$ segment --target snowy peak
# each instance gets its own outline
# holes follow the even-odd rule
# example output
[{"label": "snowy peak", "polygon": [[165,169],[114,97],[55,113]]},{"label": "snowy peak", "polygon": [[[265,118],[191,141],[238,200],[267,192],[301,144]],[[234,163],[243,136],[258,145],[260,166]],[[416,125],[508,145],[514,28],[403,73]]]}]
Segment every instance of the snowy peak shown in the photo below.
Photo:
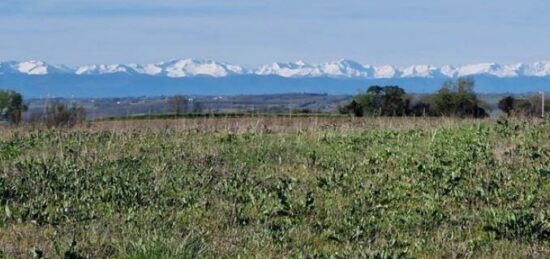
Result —
[{"label": "snowy peak", "polygon": [[70,69],[64,66],[56,66],[48,64],[42,61],[32,60],[31,61],[19,62],[10,61],[8,62],[0,62],[0,74],[13,74],[20,73],[18,74],[37,75],[45,75],[53,73],[71,73]]},{"label": "snowy peak", "polygon": [[406,68],[402,70],[402,74],[401,77],[412,77],[431,78],[440,77],[444,74],[440,71],[440,69],[434,66],[426,65],[414,65]]},{"label": "snowy peak", "polygon": [[160,76],[160,75],[177,78],[182,77],[203,76],[222,77],[234,74],[241,74],[244,70],[240,67],[228,64],[221,63],[209,60],[205,61],[201,61],[190,59],[182,59],[167,62],[163,62],[155,64],[148,64],[144,65],[134,64],[122,65],[118,64],[108,65],[90,65],[78,67],[74,73],[78,75],[89,75],[112,74],[118,73],[135,74],[142,74],[154,76]]},{"label": "snowy peak", "polygon": [[115,64],[113,65],[90,65],[78,67],[75,72],[75,74],[80,75],[98,75],[105,74],[126,73],[132,73],[136,72],[136,67],[132,67],[128,65],[121,65]]},{"label": "snowy peak", "polygon": [[324,74],[334,77],[355,77],[364,78],[371,77],[374,73],[374,69],[370,66],[366,66],[350,60],[338,60],[340,61],[326,63],[321,65],[322,70]]},{"label": "snowy peak", "polygon": [[48,65],[41,61],[29,61],[27,62],[22,62],[18,64],[17,69],[22,73],[28,74],[31,75],[43,75],[48,74]]},{"label": "snowy peak", "polygon": [[[239,66],[229,64],[221,63],[215,61],[209,60],[202,61],[190,59],[183,59],[179,60],[176,60],[164,63],[160,63],[155,65],[157,74],[163,74],[167,76],[176,78],[180,77],[201,76],[223,77],[231,75],[239,74],[243,74],[245,72],[243,68]],[[153,66],[148,64],[149,68],[153,68]]]},{"label": "snowy peak", "polygon": [[387,78],[391,78],[400,77],[402,73],[401,71],[394,67],[392,66],[386,65],[384,66],[380,66],[374,67],[374,78],[383,78],[381,79]]},{"label": "snowy peak", "polygon": [[378,66],[366,65],[350,60],[345,59],[319,64],[313,64],[302,61],[289,62],[285,63],[279,62],[261,66],[255,69],[248,70],[240,66],[208,60],[180,59],[171,61],[145,65],[137,64],[86,65],[73,68],[65,66],[58,66],[35,60],[20,62],[11,61],[7,62],[0,62],[0,74],[18,74],[40,76],[51,74],[72,74],[80,76],[93,75],[121,74],[155,76],[177,78],[202,76],[217,77],[223,77],[235,75],[270,75],[288,78],[322,77],[337,78],[382,79],[403,78],[455,78],[463,76],[487,76],[500,78],[523,77],[550,77],[550,61],[522,64],[503,65],[494,63],[483,63],[459,66],[449,66],[415,65],[404,67],[385,65]]},{"label": "snowy peak", "polygon": [[266,65],[262,66],[254,71],[255,74],[260,75],[276,75],[284,77],[304,77],[321,76],[322,74],[318,67],[308,64],[302,61],[293,62],[285,63],[277,62],[270,65]]},{"label": "snowy peak", "polygon": [[292,78],[293,77],[320,77],[324,76],[333,77],[344,77],[348,78],[357,77],[367,77],[373,74],[373,67],[363,65],[354,61],[346,60],[342,60],[316,65],[306,63],[300,60],[301,61],[286,63],[279,63],[279,62],[263,66],[255,70],[255,74],[262,75],[275,75]]},{"label": "snowy peak", "polygon": [[479,75],[483,74],[486,75],[490,75],[498,77],[513,77],[518,75],[517,70],[511,66],[505,66],[493,63],[479,63],[481,64],[468,65],[460,67],[457,71],[458,76],[466,76]]},{"label": "snowy peak", "polygon": [[547,62],[537,62],[531,65],[520,64],[516,65],[517,69],[519,70],[521,74],[528,76],[535,76],[540,77],[549,76],[550,74],[550,61],[545,61]]}]

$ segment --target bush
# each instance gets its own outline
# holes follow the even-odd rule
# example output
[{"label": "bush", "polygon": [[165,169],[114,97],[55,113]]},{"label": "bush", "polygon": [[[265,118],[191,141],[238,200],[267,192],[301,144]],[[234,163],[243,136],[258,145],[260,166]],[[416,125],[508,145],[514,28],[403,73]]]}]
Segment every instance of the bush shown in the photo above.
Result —
[{"label": "bush", "polygon": [[[505,113],[509,116],[529,116],[527,117],[539,116],[542,114],[541,99],[538,95],[534,95],[526,98],[518,99],[511,96],[507,96],[499,101],[499,109]],[[545,104],[550,104],[550,100],[545,100]],[[545,109],[550,109],[550,106],[545,105]]]},{"label": "bush", "polygon": [[509,116],[511,115],[512,110],[514,110],[514,104],[516,100],[511,95],[500,100],[498,104],[498,108]]},{"label": "bush", "polygon": [[81,106],[74,105],[74,103],[70,108],[68,105],[59,103],[52,103],[47,107],[47,111],[41,120],[49,127],[72,127],[86,120],[86,114],[85,109]]}]

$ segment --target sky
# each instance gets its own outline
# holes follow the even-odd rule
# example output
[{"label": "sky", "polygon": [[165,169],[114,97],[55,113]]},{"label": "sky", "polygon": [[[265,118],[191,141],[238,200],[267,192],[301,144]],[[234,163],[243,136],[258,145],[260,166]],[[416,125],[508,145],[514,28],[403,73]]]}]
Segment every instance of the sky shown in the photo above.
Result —
[{"label": "sky", "polygon": [[300,60],[317,63],[341,59],[351,59],[365,64],[380,65],[386,64],[397,65],[427,64],[440,65],[458,65],[482,62],[515,63],[550,60],[550,0],[382,0],[376,1],[360,0],[116,0],[0,0],[0,61],[37,59],[56,64],[79,65],[98,63],[152,63],[183,58],[210,59],[252,67],[277,61],[286,62]]}]

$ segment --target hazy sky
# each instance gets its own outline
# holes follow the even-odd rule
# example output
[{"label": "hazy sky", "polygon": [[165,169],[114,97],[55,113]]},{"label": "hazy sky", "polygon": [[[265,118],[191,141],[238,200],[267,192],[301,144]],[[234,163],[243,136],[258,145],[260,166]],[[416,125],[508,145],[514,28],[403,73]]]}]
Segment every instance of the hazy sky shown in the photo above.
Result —
[{"label": "hazy sky", "polygon": [[187,57],[218,60],[248,66],[254,66],[275,61],[293,61],[301,59],[310,62],[321,62],[345,58],[376,65],[385,64],[405,65],[414,64],[456,65],[486,61],[508,63],[550,60],[550,0],[382,0],[378,1],[356,0],[222,0],[214,1],[146,0],[0,0],[0,60],[17,60],[38,59],[58,64],[119,63],[147,63]]}]

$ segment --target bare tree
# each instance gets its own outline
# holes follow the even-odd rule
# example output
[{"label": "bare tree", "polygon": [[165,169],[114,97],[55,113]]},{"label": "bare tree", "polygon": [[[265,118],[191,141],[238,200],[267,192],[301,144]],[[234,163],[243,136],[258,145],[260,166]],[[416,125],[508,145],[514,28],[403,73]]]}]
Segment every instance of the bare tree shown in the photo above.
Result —
[{"label": "bare tree", "polygon": [[80,124],[86,121],[86,111],[84,107],[79,105],[74,104],[71,106],[61,103],[55,102],[50,104],[46,108],[46,113],[39,115],[32,115],[31,121],[37,122],[38,121],[42,121],[46,126],[51,127],[72,127],[78,124]]},{"label": "bare tree", "polygon": [[182,112],[186,112],[187,111],[187,107],[188,101],[186,97],[181,95],[175,95],[177,96],[170,97],[168,100],[168,104],[170,111],[176,114],[176,115],[180,115]]},{"label": "bare tree", "polygon": [[192,112],[197,113],[202,113],[203,111],[203,105],[199,102],[195,100],[193,102]]}]

